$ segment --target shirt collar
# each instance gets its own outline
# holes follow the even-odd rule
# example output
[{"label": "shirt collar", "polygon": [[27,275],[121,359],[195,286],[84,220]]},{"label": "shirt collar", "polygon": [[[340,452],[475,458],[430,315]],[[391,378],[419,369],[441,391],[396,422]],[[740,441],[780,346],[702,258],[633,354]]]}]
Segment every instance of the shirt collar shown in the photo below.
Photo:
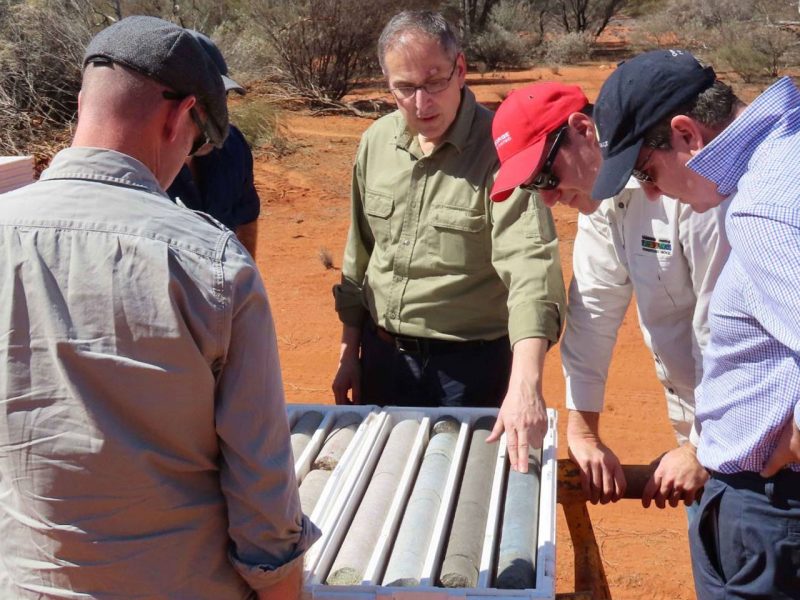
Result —
[{"label": "shirt collar", "polygon": [[72,147],[60,151],[53,159],[50,165],[41,175],[40,180],[71,179],[77,179],[98,181],[114,183],[125,186],[137,188],[162,195],[166,195],[152,173],[143,163],[132,157],[113,150],[99,148],[81,147]]},{"label": "shirt collar", "polygon": [[796,108],[800,105],[800,92],[789,77],[783,77],[768,88],[727,127],[687,163],[687,167],[716,184],[718,192],[725,197],[736,191],[739,180],[746,171],[751,157],[759,145],[775,127],[788,110]]},{"label": "shirt collar", "polygon": [[[460,153],[467,144],[471,130],[477,104],[474,94],[465,85],[461,93],[461,99],[459,107],[455,120],[448,129],[437,149],[447,144],[452,144]],[[401,129],[398,134],[397,139],[397,146],[404,149],[408,149],[416,137],[410,132],[405,121],[401,120]]]}]

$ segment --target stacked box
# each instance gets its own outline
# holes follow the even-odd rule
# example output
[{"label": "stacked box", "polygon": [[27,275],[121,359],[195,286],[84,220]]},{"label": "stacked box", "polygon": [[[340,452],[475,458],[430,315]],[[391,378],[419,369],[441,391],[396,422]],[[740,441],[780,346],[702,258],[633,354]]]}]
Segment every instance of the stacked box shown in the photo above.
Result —
[{"label": "stacked box", "polygon": [[[498,409],[464,408],[415,408],[362,406],[288,405],[290,425],[294,428],[309,420],[308,413],[321,413],[320,423],[296,457],[295,468],[301,489],[319,486],[310,517],[324,533],[305,558],[305,597],[323,600],[413,599],[426,600],[505,598],[554,599],[555,593],[556,412],[548,409],[549,429],[542,448],[530,451],[528,477],[509,471],[504,439],[487,447],[483,443]],[[313,466],[317,457],[338,434],[336,422],[351,423],[356,412],[357,427],[335,466],[320,479]],[[516,502],[505,502],[509,494],[516,495]],[[303,483],[309,474],[318,481]],[[465,465],[470,464],[470,476],[465,475]],[[500,589],[508,585],[523,589]]]},{"label": "stacked box", "polygon": [[32,156],[18,156],[16,157],[0,157],[0,194],[25,186],[33,182],[35,178],[34,173],[34,160]]}]

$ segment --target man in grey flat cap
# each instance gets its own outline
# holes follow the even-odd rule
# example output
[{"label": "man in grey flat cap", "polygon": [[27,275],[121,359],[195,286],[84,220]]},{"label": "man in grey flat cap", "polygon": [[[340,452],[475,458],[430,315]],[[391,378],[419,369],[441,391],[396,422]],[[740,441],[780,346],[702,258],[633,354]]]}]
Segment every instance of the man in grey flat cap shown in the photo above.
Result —
[{"label": "man in grey flat cap", "polygon": [[87,47],[77,126],[72,147],[59,153],[37,183],[0,197],[0,315],[0,598],[104,598],[108,597],[283,600],[299,597],[303,554],[319,533],[300,510],[272,318],[263,284],[251,258],[231,232],[197,214],[174,205],[164,192],[190,153],[208,142],[221,146],[228,128],[224,86],[217,67],[187,30],[152,17],[129,17],[100,32]]}]

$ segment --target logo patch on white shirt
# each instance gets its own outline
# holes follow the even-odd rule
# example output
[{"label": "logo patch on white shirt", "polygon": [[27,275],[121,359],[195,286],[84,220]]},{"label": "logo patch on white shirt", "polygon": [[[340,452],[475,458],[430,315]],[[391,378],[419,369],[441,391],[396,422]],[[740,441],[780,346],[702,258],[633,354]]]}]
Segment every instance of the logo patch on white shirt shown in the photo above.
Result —
[{"label": "logo patch on white shirt", "polygon": [[660,254],[671,255],[672,253],[672,245],[670,239],[660,239],[646,235],[642,235],[641,242],[641,247],[643,251]]}]

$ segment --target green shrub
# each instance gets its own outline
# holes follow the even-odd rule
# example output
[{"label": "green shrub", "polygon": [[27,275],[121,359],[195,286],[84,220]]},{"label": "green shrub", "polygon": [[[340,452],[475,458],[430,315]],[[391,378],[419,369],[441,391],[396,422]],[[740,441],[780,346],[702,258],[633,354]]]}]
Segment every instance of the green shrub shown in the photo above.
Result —
[{"label": "green shrub", "polygon": [[590,36],[584,33],[572,32],[557,37],[546,42],[545,59],[546,63],[563,65],[574,64],[586,60],[591,56],[592,44]]},{"label": "green shrub", "polygon": [[500,66],[515,67],[523,65],[527,57],[527,48],[523,39],[518,35],[507,31],[494,23],[490,23],[485,31],[473,37],[468,51],[471,58],[482,61],[490,71]]},{"label": "green shrub", "polygon": [[230,107],[231,122],[241,130],[248,143],[254,151],[264,151],[270,154],[281,156],[289,154],[295,149],[284,134],[279,119],[280,112],[274,102],[262,98],[244,99],[234,106]]}]

